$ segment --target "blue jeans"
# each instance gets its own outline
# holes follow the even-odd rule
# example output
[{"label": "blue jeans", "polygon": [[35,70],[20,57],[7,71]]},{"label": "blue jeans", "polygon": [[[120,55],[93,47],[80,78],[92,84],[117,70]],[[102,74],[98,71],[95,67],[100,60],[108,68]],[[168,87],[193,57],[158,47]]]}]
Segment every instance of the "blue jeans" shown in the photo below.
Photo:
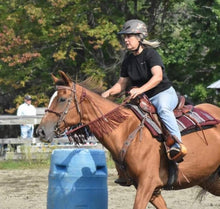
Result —
[{"label": "blue jeans", "polygon": [[182,142],[181,138],[181,134],[174,114],[173,111],[177,105],[178,103],[178,98],[176,93],[173,87],[168,88],[170,89],[165,90],[150,98],[150,100],[155,107],[156,107],[158,115],[159,115],[163,123],[171,134],[175,136]]},{"label": "blue jeans", "polygon": [[22,125],[20,126],[21,132],[21,137],[24,138],[32,138],[33,137],[34,127],[33,125]]}]

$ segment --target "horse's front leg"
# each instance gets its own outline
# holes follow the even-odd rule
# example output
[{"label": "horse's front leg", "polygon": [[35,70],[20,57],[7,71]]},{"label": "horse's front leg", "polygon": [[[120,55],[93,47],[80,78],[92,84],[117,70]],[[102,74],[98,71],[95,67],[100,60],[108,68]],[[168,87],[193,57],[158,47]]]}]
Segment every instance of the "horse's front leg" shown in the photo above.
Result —
[{"label": "horse's front leg", "polygon": [[153,195],[150,200],[151,204],[155,206],[155,208],[160,209],[167,209],[167,206],[165,201],[161,194],[161,190],[155,190],[153,194]]},{"label": "horse's front leg", "polygon": [[136,195],[134,204],[133,209],[146,209],[147,205],[150,201],[152,197],[154,192],[158,185],[157,185],[154,183],[152,178],[148,177],[147,180],[145,177],[144,181],[138,181],[138,183]]}]

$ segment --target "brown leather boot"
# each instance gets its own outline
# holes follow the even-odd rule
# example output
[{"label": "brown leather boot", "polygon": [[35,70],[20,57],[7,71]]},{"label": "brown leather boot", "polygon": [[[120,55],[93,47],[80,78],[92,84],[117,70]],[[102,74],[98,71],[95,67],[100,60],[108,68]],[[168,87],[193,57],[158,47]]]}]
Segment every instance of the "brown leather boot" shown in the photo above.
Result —
[{"label": "brown leather boot", "polygon": [[169,159],[174,161],[178,163],[182,162],[183,161],[183,157],[187,154],[187,150],[185,146],[181,143],[177,145],[177,142],[175,145],[170,148],[167,152],[167,154]]}]

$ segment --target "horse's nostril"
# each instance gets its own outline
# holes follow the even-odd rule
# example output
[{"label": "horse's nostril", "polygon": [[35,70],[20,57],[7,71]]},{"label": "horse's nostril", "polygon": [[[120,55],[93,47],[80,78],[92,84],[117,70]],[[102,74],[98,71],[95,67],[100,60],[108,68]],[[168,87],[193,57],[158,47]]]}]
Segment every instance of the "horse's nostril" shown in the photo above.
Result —
[{"label": "horse's nostril", "polygon": [[45,135],[45,133],[43,129],[41,128],[37,130],[37,135],[41,136],[39,137],[44,137]]}]

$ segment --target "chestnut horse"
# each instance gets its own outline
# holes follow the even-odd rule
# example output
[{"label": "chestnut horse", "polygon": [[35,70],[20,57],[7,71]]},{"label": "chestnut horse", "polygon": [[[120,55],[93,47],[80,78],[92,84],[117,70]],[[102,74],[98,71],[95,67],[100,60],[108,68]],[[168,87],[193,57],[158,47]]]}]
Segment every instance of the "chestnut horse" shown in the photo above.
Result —
[{"label": "chestnut horse", "polygon": [[[140,126],[140,121],[129,108],[110,101],[72,81],[63,71],[59,71],[61,78],[57,78],[53,74],[52,77],[57,87],[57,90],[53,97],[49,106],[37,130],[37,132],[42,141],[51,142],[55,134],[59,134],[65,131],[65,129],[79,123],[87,124],[100,143],[109,150],[112,156],[115,160],[120,162],[119,155],[124,143],[135,129]],[[126,166],[125,174],[132,179],[137,190],[133,209],[145,209],[150,201],[158,209],[168,209],[160,191],[167,185],[169,177],[168,168],[168,161],[164,145],[153,137],[148,129],[145,126],[141,131],[136,133],[126,152],[124,159]],[[188,152],[183,161],[178,166],[177,179],[172,186],[173,190],[188,188],[197,185],[201,187],[205,190],[215,195],[220,196],[220,123],[208,129],[201,131],[190,133],[182,137],[183,143],[187,148]],[[206,103],[195,106],[207,112],[217,119],[220,119],[220,108],[216,106]],[[204,134],[206,139],[204,141]]]}]

